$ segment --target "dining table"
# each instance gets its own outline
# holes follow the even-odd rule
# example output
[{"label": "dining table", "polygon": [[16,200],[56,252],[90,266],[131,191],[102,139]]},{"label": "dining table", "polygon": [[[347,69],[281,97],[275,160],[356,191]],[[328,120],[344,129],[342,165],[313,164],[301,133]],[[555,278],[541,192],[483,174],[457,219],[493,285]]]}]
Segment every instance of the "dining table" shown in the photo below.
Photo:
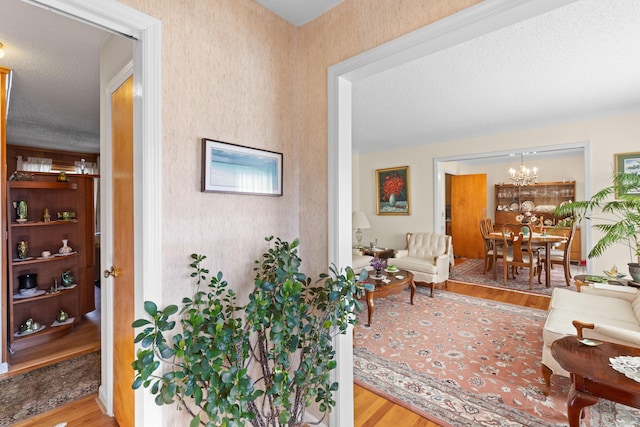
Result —
[{"label": "dining table", "polygon": [[[536,246],[543,246],[545,249],[545,270],[545,283],[546,287],[550,287],[551,275],[551,258],[549,255],[553,244],[554,245],[566,241],[567,237],[563,236],[537,232],[534,232],[522,237],[525,239],[530,239],[532,244]],[[503,241],[503,236],[501,232],[494,232],[489,233],[489,237],[494,243],[494,248],[496,248],[499,243]],[[493,280],[497,280],[497,250],[493,250]],[[514,233],[510,233],[507,237],[508,241],[512,241]]]}]

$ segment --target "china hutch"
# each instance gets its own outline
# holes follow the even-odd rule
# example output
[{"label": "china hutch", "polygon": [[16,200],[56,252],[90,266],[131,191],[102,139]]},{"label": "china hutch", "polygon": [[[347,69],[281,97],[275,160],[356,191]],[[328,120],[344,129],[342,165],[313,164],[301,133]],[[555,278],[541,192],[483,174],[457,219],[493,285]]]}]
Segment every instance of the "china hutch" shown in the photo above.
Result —
[{"label": "china hutch", "polygon": [[[550,182],[519,186],[512,184],[496,184],[494,190],[494,219],[495,227],[499,229],[503,224],[515,224],[528,221],[532,216],[542,220],[547,233],[559,235],[568,235],[570,227],[565,226],[565,218],[553,214],[556,207],[575,200],[576,188],[574,180],[569,182]],[[571,261],[578,262],[582,260],[580,229],[578,228],[574,237],[571,250]]]},{"label": "china hutch", "polygon": [[[8,290],[6,295],[8,311],[8,339],[10,351],[18,352],[54,339],[69,332],[83,315],[95,309],[94,290],[94,268],[95,262],[94,239],[94,175],[66,174],[66,180],[59,180],[59,175],[52,173],[23,173],[19,180],[8,180],[7,185],[7,240]],[[29,294],[20,290],[21,277],[36,275],[37,291]],[[19,218],[19,210],[20,202],[27,206],[26,218]],[[59,315],[62,310],[69,316],[65,321],[59,321]],[[73,281],[64,286],[63,275],[72,277]],[[19,253],[19,249],[27,247],[26,253]],[[29,328],[33,321],[36,327]],[[70,247],[61,250],[64,245]]]}]

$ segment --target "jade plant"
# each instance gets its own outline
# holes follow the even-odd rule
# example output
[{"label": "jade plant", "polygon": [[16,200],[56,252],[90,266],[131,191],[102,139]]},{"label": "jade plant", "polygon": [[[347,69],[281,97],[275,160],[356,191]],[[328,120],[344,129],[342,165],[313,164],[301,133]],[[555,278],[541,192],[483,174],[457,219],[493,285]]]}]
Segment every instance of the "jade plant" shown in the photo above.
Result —
[{"label": "jade plant", "polygon": [[[594,194],[589,200],[573,202],[559,206],[554,213],[558,215],[571,215],[573,220],[579,221],[583,219],[603,221],[592,226],[600,231],[604,234],[588,253],[589,258],[598,257],[604,254],[606,250],[614,244],[621,243],[629,247],[630,251],[636,262],[640,262],[640,175],[633,173],[621,173],[613,176],[613,183]],[[603,217],[595,216],[600,212],[607,215]]]},{"label": "jade plant", "polygon": [[355,311],[363,309],[358,299],[371,284],[362,284],[368,274],[364,269],[358,277],[350,267],[339,271],[334,265],[313,284],[300,270],[301,259],[297,255],[298,239],[290,243],[268,236],[269,248],[256,263],[254,287],[245,305],[238,305],[236,293],[229,287],[221,271],[209,278],[209,270],[202,265],[207,256],[193,254],[190,266],[196,289],[194,295],[183,299],[181,308],[174,304],[160,310],[152,301],[145,302],[145,310],[149,317],[136,320],[132,327],[142,329],[134,339],[140,346],[132,366],[136,374],[132,388],[149,387],[158,405],[177,404],[192,417],[190,426],[244,426],[248,424],[258,427],[295,426],[302,422],[307,407],[316,401],[320,410],[325,416],[335,404],[333,393],[339,385],[330,379],[330,373],[336,366],[333,338],[337,334],[344,334],[356,321]]}]

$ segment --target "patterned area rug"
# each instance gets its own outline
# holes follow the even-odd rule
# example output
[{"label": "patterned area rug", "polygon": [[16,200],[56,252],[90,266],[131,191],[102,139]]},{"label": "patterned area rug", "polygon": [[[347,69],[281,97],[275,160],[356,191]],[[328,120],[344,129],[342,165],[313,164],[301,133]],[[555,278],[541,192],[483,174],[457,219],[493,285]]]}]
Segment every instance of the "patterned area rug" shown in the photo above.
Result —
[{"label": "patterned area rug", "polygon": [[[549,427],[566,426],[566,399],[570,383],[567,378],[553,376],[550,396],[545,396],[542,391],[544,384],[540,369],[542,343],[542,328],[546,315],[545,311],[470,297],[438,290],[432,299],[428,297],[428,290],[418,288],[413,306],[409,304],[409,291],[374,301],[376,308],[370,328],[366,326],[366,309],[359,314],[359,322],[354,337],[354,375],[357,383],[379,394],[392,397],[394,401],[444,426],[530,426]],[[603,400],[589,409],[591,426],[640,426],[640,411]]]},{"label": "patterned area rug", "polygon": [[71,402],[87,395],[97,393],[101,378],[100,352],[94,352],[21,374],[0,380],[0,426],[8,426],[12,424]]},{"label": "patterned area rug", "polygon": [[[533,289],[529,290],[529,273],[528,269],[523,269],[513,278],[508,279],[506,286],[503,281],[503,266],[502,261],[498,260],[497,280],[492,280],[492,271],[483,274],[484,260],[478,259],[468,259],[463,262],[458,263],[453,267],[450,273],[450,280],[504,289],[508,289],[531,293],[547,295],[551,295],[553,288],[558,287],[567,288],[563,270],[561,266],[555,265],[551,270],[551,287],[546,287],[544,283],[544,270],[542,273],[542,284],[539,284],[536,276],[533,281]],[[585,274],[585,268],[573,265],[571,267],[572,277],[578,274]],[[577,290],[571,279],[571,285],[568,289]]]}]

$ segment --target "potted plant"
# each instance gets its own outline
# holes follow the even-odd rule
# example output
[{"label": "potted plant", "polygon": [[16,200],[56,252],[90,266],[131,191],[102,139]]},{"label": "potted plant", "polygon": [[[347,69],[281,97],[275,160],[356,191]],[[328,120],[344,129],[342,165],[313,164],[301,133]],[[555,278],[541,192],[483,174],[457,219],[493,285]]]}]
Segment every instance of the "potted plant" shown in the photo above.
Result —
[{"label": "potted plant", "polygon": [[370,262],[371,267],[375,270],[376,274],[376,278],[379,278],[381,275],[381,271],[387,267],[387,261],[376,256]]},{"label": "potted plant", "polygon": [[336,334],[344,334],[349,326],[356,323],[355,310],[362,310],[358,299],[364,292],[367,273],[363,268],[358,278],[350,267],[338,272],[334,266],[314,284],[299,269],[301,261],[297,254],[298,239],[290,243],[269,237],[270,247],[256,263],[255,287],[244,305],[237,305],[235,293],[223,279],[222,271],[208,279],[209,271],[201,265],[206,256],[193,254],[191,268],[196,287],[194,296],[183,299],[181,309],[172,304],[161,310],[153,302],[145,301],[145,310],[151,319],[138,319],[133,324],[133,328],[143,328],[134,339],[141,347],[132,365],[135,372],[134,389],[141,387],[150,388],[158,405],[177,403],[192,416],[191,427],[200,426],[296,426],[302,423],[306,408],[315,400],[324,416],[335,404],[332,393],[339,387],[330,377],[330,371],[336,367],[333,339]]},{"label": "potted plant", "polygon": [[[640,175],[633,173],[621,173],[613,176],[613,184],[599,191],[586,201],[578,201],[565,204],[556,208],[555,213],[560,216],[572,215],[573,220],[603,220],[604,222],[592,225],[598,230],[604,234],[588,254],[589,258],[598,257],[602,255],[606,249],[616,243],[622,243],[628,246],[632,257],[636,262],[629,262],[629,272],[635,282],[640,282],[640,231]],[[607,216],[603,218],[598,218],[592,214],[599,211]]]}]

